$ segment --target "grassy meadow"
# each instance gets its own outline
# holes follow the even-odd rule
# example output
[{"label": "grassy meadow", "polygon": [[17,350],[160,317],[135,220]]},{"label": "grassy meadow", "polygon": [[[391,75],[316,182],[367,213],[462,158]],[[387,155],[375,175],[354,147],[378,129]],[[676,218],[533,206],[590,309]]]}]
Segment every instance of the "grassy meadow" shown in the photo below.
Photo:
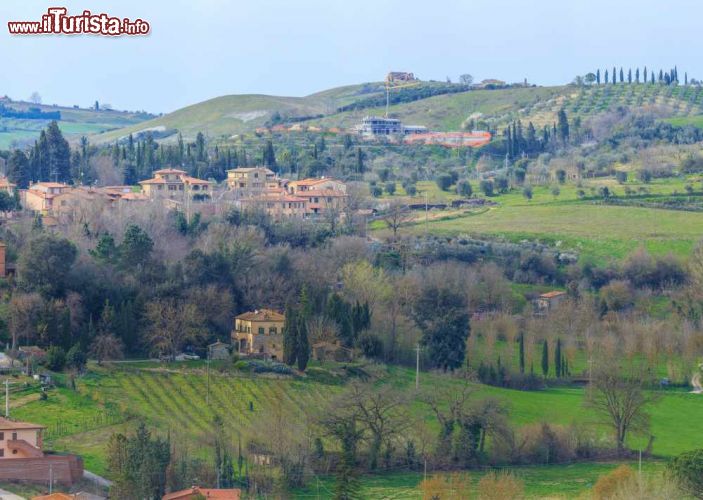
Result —
[{"label": "grassy meadow", "polygon": [[[622,200],[629,200],[624,194],[625,185],[618,185],[613,179],[583,180],[583,187],[578,188],[573,184],[562,185],[558,196],[553,195],[549,186],[534,186],[532,200],[527,200],[519,189],[491,197],[497,206],[464,209],[431,210],[426,219],[424,211],[418,211],[413,219],[401,230],[401,234],[429,234],[448,237],[471,236],[487,236],[501,238],[510,241],[535,240],[560,248],[577,252],[581,257],[590,257],[602,263],[612,260],[620,260],[638,248],[643,247],[653,254],[671,253],[686,258],[703,235],[703,212],[697,212],[633,206],[621,206],[602,204],[591,191],[605,185]],[[647,188],[647,200],[667,199],[673,195],[681,196],[687,183],[692,184],[696,190],[691,199],[699,200],[701,196],[699,177],[655,180],[645,185],[631,180],[626,185],[635,192],[640,188]],[[447,203],[457,197],[454,193],[441,191],[433,182],[424,181],[417,184],[418,194],[414,202],[424,203],[426,192],[429,203]],[[388,235],[388,230],[382,220],[371,222],[369,227],[380,236]],[[396,198],[406,195],[399,186]],[[578,190],[584,190],[586,197],[580,200]],[[474,192],[479,186],[474,182]]]}]

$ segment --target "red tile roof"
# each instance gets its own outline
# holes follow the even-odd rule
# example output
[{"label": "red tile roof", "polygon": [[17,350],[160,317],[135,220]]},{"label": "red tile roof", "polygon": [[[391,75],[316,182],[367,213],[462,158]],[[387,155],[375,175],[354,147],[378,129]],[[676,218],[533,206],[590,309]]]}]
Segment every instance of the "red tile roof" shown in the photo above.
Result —
[{"label": "red tile roof", "polygon": [[0,416],[0,430],[28,429],[44,429],[46,426],[31,423],[14,421]]},{"label": "red tile roof", "polygon": [[241,497],[241,489],[209,489],[195,486],[187,489],[167,494],[162,497],[162,500],[176,500],[193,498],[197,496],[201,496],[207,499],[226,500],[239,500]]},{"label": "red tile roof", "polygon": [[565,294],[567,292],[561,291],[552,291],[550,292],[544,293],[539,296],[542,298],[554,298]]},{"label": "red tile roof", "polygon": [[254,311],[246,312],[236,316],[236,319],[244,320],[249,321],[284,321],[286,316],[276,311],[269,309],[261,309]]}]

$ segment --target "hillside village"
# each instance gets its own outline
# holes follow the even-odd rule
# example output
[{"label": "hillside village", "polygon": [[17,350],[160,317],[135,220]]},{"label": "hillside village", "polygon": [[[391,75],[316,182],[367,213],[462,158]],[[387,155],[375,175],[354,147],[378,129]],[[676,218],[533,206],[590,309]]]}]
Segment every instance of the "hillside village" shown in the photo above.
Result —
[{"label": "hillside village", "polygon": [[[0,419],[0,488],[38,498],[527,498],[693,498],[700,493],[701,399],[703,178],[702,94],[699,82],[674,67],[667,71],[597,69],[556,88],[460,75],[458,83],[420,80],[414,73],[392,71],[380,82],[327,90],[335,105],[321,106],[319,97],[298,98],[295,110],[284,100],[252,120],[197,121],[189,109],[77,137],[62,133],[62,124],[37,114],[43,126],[35,140],[0,152],[0,369],[6,382],[6,416]],[[251,114],[242,95],[194,105]]]}]

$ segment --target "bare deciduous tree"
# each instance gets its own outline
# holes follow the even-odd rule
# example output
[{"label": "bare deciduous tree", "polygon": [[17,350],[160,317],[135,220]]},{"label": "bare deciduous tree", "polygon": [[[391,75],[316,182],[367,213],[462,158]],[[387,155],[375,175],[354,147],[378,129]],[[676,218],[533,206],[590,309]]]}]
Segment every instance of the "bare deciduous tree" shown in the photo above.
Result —
[{"label": "bare deciduous tree", "polygon": [[592,374],[590,392],[586,404],[593,409],[603,422],[612,427],[615,437],[618,454],[622,456],[625,452],[626,438],[630,432],[646,433],[650,427],[649,414],[646,407],[657,399],[656,395],[646,389],[652,378],[651,370],[640,363],[630,363],[626,366],[612,358],[602,360],[594,369]]}]

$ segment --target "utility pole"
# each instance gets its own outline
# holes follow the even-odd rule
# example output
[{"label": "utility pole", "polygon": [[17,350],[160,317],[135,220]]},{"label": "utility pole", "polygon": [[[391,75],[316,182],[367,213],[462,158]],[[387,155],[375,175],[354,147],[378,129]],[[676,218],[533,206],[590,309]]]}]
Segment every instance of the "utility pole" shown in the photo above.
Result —
[{"label": "utility pole", "polygon": [[9,394],[9,379],[4,380],[5,388],[5,418],[9,418],[10,413]]},{"label": "utility pole", "polygon": [[420,345],[418,342],[415,349],[416,351],[416,374],[415,387],[417,391],[419,388],[419,382],[420,360]]},{"label": "utility pole", "polygon": [[429,222],[428,215],[428,193],[426,190],[425,195],[425,220],[426,238],[428,235],[428,230],[429,232],[428,223]]},{"label": "utility pole", "polygon": [[210,382],[210,350],[208,346],[207,351],[207,357],[206,366],[207,380],[206,401],[206,405],[209,406],[209,402]]},{"label": "utility pole", "polygon": [[49,494],[51,495],[53,492],[53,466],[54,465],[50,464],[49,469]]}]

